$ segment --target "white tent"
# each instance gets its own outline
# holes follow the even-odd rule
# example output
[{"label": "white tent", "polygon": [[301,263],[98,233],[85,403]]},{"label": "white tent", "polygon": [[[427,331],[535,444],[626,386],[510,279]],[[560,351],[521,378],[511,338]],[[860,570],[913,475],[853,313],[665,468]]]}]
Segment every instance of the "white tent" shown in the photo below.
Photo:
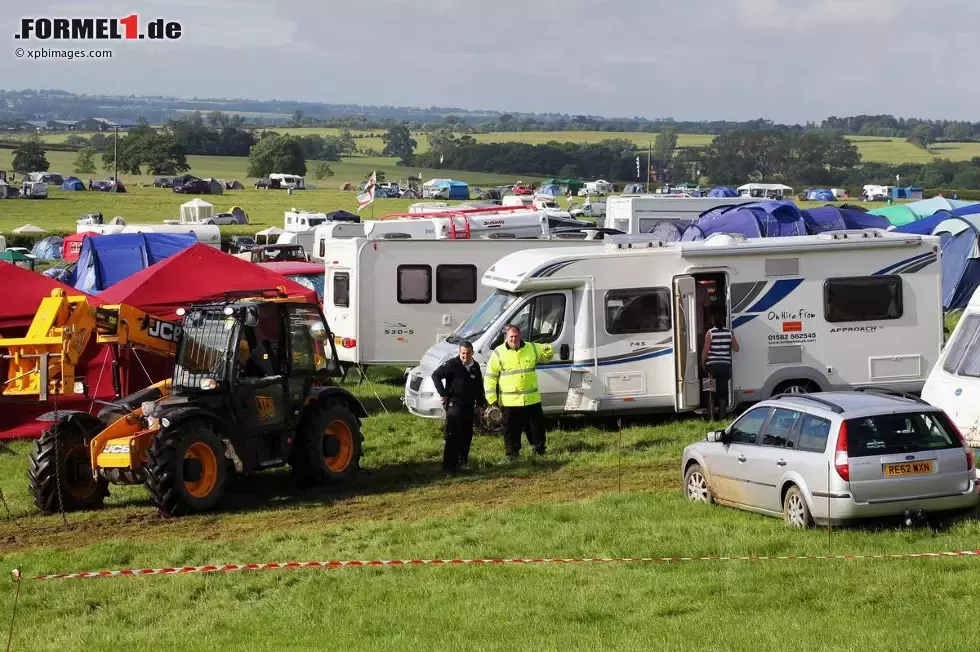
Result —
[{"label": "white tent", "polygon": [[[271,239],[273,236],[277,237],[281,234],[286,233],[285,230],[275,227],[269,227],[260,231],[255,234],[256,242],[260,244],[271,244]],[[265,242],[261,242],[264,237]]]},{"label": "white tent", "polygon": [[31,224],[27,224],[13,230],[13,233],[18,234],[36,234],[47,233],[47,231],[35,225]]},{"label": "white tent", "polygon": [[201,223],[214,216],[214,205],[199,198],[194,198],[180,206],[180,223]]},{"label": "white tent", "polygon": [[783,184],[748,183],[736,188],[741,196],[746,196],[764,198],[780,198],[793,193],[793,188]]}]

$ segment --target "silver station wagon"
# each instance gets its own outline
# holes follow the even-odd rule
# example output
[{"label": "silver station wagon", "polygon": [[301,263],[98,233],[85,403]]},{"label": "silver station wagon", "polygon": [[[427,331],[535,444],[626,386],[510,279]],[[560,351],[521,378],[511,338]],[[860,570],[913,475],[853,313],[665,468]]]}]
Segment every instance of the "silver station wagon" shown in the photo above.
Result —
[{"label": "silver station wagon", "polygon": [[838,523],[854,519],[893,516],[915,518],[937,513],[952,513],[974,509],[980,500],[973,451],[944,412],[914,396],[868,391],[780,395],[752,406],[724,431],[709,432],[705,440],[686,446],[682,458],[683,489],[690,500],[714,502],[782,518],[791,526],[806,527],[814,523]]}]

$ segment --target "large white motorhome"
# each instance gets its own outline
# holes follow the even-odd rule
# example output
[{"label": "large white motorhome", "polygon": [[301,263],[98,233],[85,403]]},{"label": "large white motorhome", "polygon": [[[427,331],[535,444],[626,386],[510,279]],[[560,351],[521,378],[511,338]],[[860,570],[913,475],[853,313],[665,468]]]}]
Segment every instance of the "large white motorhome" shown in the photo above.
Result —
[{"label": "large white motorhome", "polygon": [[681,219],[693,221],[702,213],[718,206],[731,205],[740,205],[757,200],[745,197],[732,198],[681,197],[662,194],[622,195],[609,197],[606,201],[606,213],[601,225],[631,234],[648,233],[660,221],[666,219]]},{"label": "large white motorhome", "polygon": [[730,404],[760,401],[775,394],[873,386],[903,391],[919,391],[943,344],[938,238],[865,230],[769,239],[751,239],[718,233],[703,241],[662,243],[647,236],[611,236],[597,249],[533,249],[506,256],[487,270],[482,282],[495,290],[445,342],[431,348],[407,377],[404,399],[411,413],[438,419],[444,413],[429,377],[436,366],[453,354],[455,341],[472,340],[476,359],[484,365],[508,323],[519,324],[526,340],[553,344],[554,361],[537,369],[545,412],[691,411],[703,405],[700,354],[711,310],[725,311],[741,347],[734,357]]},{"label": "large white motorhome", "polygon": [[430,347],[448,337],[472,311],[493,291],[479,281],[494,262],[513,252],[536,247],[602,246],[600,241],[553,239],[478,239],[458,242],[428,239],[373,240],[362,238],[329,240],[325,245],[326,269],[324,300],[324,313],[333,329],[339,358],[343,363],[359,366],[377,364],[415,366]]},{"label": "large white motorhome", "polygon": [[922,392],[922,398],[946,412],[971,446],[980,448],[980,290],[976,290],[961,316],[940,358],[929,375]]},{"label": "large white motorhome", "polygon": [[284,233],[280,233],[275,244],[285,245],[298,244],[303,246],[305,251],[309,253],[314,249],[315,235],[316,228],[328,221],[327,215],[323,213],[314,213],[294,208],[284,213]]},{"label": "large white motorhome", "polygon": [[574,219],[562,214],[549,211],[530,210],[523,207],[494,207],[457,209],[447,213],[409,214],[393,214],[379,220],[368,220],[357,223],[332,222],[316,227],[311,258],[316,261],[326,260],[326,244],[337,239],[361,237],[372,240],[389,239],[430,239],[462,240],[496,238],[531,238],[549,234],[556,230],[564,228],[596,228],[593,223]]}]

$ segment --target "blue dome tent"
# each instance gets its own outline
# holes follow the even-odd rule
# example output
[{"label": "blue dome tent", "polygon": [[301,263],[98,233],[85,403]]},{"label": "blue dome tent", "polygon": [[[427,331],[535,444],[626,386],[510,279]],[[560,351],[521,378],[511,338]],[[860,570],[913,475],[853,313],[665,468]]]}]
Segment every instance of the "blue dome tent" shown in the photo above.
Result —
[{"label": "blue dome tent", "polygon": [[708,193],[708,197],[717,198],[733,198],[739,196],[736,190],[729,187],[720,186],[711,189]]},{"label": "blue dome tent", "polygon": [[[128,234],[113,234],[84,238],[75,270],[72,284],[75,288],[90,294],[98,293],[133,274],[198,243],[196,235],[175,233],[132,233]],[[202,274],[206,274],[208,270],[201,270]]]},{"label": "blue dome tent", "polygon": [[[964,309],[971,297],[980,285],[980,215],[974,213],[961,216],[948,211],[941,211],[930,217],[893,229],[895,232],[937,235],[941,238],[940,251],[940,262],[942,269],[943,308],[948,311]],[[924,233],[925,228],[931,229]]]},{"label": "blue dome tent", "polygon": [[561,192],[559,186],[555,184],[542,185],[537,191],[536,194],[547,195],[554,197],[561,196]]},{"label": "blue dome tent", "polygon": [[84,183],[79,179],[74,177],[68,177],[60,186],[62,190],[71,191],[85,191],[86,187]]},{"label": "blue dome tent", "polygon": [[886,217],[870,214],[864,211],[849,208],[833,206],[823,206],[801,211],[809,232],[814,234],[829,231],[863,229],[872,228],[887,229],[891,226]]},{"label": "blue dome tent", "polygon": [[833,192],[827,189],[807,189],[806,194],[806,199],[809,201],[836,201],[836,197],[834,196]]}]

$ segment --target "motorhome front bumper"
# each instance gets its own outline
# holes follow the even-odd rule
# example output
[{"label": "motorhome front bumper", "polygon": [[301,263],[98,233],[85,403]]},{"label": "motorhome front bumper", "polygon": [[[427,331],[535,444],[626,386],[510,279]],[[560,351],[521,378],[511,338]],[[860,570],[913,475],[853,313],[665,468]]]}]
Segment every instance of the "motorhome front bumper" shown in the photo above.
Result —
[{"label": "motorhome front bumper", "polygon": [[445,417],[445,412],[438,394],[435,390],[430,375],[420,371],[416,368],[410,371],[407,377],[403,402],[410,413],[424,418],[441,419]]}]

